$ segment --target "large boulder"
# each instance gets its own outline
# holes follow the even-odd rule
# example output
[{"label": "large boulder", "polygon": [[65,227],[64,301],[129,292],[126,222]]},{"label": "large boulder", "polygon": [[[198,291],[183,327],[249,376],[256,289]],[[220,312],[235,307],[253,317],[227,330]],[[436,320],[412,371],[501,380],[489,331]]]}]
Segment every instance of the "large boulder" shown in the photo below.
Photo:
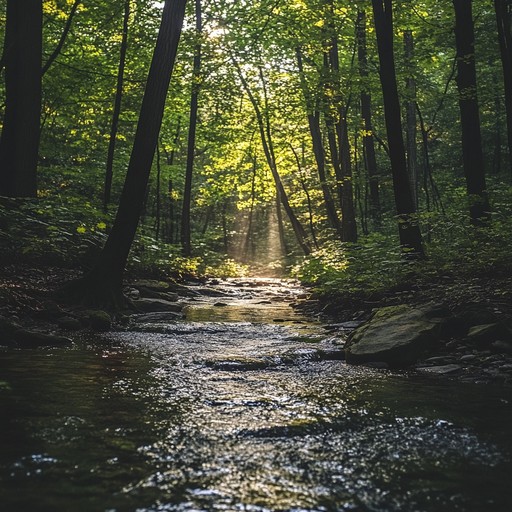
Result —
[{"label": "large boulder", "polygon": [[346,348],[346,362],[351,363],[386,362],[392,367],[404,367],[412,364],[436,345],[438,341],[444,319],[439,317],[439,311],[434,308],[414,308],[406,305],[391,306],[378,309],[366,323],[354,330],[349,338]]}]

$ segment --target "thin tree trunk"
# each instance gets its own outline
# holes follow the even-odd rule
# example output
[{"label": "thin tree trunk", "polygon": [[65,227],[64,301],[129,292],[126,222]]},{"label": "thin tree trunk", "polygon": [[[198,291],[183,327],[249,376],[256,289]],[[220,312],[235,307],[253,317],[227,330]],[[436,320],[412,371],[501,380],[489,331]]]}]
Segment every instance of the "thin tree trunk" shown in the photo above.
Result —
[{"label": "thin tree trunk", "polygon": [[296,161],[299,174],[299,180],[302,188],[306,196],[308,208],[309,225],[311,234],[315,248],[318,250],[319,246],[314,227],[314,217],[311,197],[306,183],[306,179],[303,170],[303,166],[301,163],[299,156],[297,152],[291,143],[289,144]]},{"label": "thin tree trunk", "polygon": [[105,245],[93,269],[80,280],[69,284],[68,291],[83,302],[88,303],[119,306],[123,302],[122,293],[122,277],[128,256],[136,231],[142,209],[164,111],[165,101],[174,64],[184,16],[186,0],[166,0],[163,11],[162,20],[150,68],[138,122],[131,156],[118,210],[112,229]]},{"label": "thin tree trunk", "polygon": [[510,170],[512,174],[512,28],[511,24],[512,8],[512,4],[510,0],[494,0],[498,32],[498,36],[504,80],[505,105],[507,125],[507,134],[509,161]]},{"label": "thin tree trunk", "polygon": [[268,116],[265,120],[257,100],[251,90],[247,81],[243,75],[240,67],[236,60],[232,57],[232,61],[236,69],[244,89],[247,94],[255,112],[263,148],[266,159],[274,180],[279,198],[291,224],[298,243],[306,256],[311,253],[311,248],[307,240],[306,232],[291,207],[279,174],[275,157],[268,115],[268,108],[264,108]]},{"label": "thin tree trunk", "polygon": [[42,0],[23,2],[18,0],[7,0],[7,10],[5,72],[6,103],[4,123],[0,141],[0,195],[15,197],[35,197],[37,193],[37,168],[40,133],[40,124],[42,93],[41,80],[42,36]]},{"label": "thin tree trunk", "polygon": [[128,42],[128,37],[130,10],[130,0],[125,0],[124,9],[123,29],[118,70],[115,99],[111,126],[107,156],[104,190],[103,208],[106,213],[110,202],[113,174],[113,168],[115,148],[122,102],[126,57]]},{"label": "thin tree trunk", "polygon": [[161,212],[161,163],[160,148],[158,142],[157,143],[156,151],[157,159],[156,164],[157,170],[156,185],[156,189],[155,193],[156,197],[155,234],[155,238],[158,242],[160,234]]},{"label": "thin tree trunk", "polygon": [[286,241],[284,226],[283,218],[281,208],[282,200],[279,196],[279,189],[276,192],[276,204],[275,202],[276,210],[277,220],[279,239],[280,243],[281,255],[287,256],[289,252]]},{"label": "thin tree trunk", "polygon": [[408,177],[404,142],[403,138],[393,48],[393,23],[392,4],[391,0],[372,0],[380,65],[380,77],[383,93],[385,117],[393,180],[393,184],[396,210],[398,215],[400,243],[406,253],[416,257],[424,257],[421,233],[417,221],[414,217],[416,212]]},{"label": "thin tree trunk", "polygon": [[253,220],[255,200],[255,188],[256,182],[257,164],[257,160],[256,153],[254,153],[252,165],[251,195],[251,204],[248,218],[248,222],[247,233],[245,239],[243,253],[244,257],[244,261],[248,261],[249,248],[252,247],[253,233]]},{"label": "thin tree trunk", "polygon": [[[337,36],[333,26],[330,26],[329,38],[324,44],[324,55],[328,58],[324,60],[324,64],[327,68],[326,70],[328,85],[332,92],[332,98],[328,93],[325,98],[327,112],[331,108],[337,112],[337,119],[333,120],[334,113],[326,112],[330,119],[328,124],[334,124],[334,131],[336,138],[337,154],[331,137],[331,156],[341,194],[341,212],[342,240],[346,242],[357,242],[357,228],[353,196],[352,172],[347,118],[348,104],[343,107],[340,92],[340,76],[339,57]],[[329,12],[334,17],[334,6],[332,0],[328,0]]]},{"label": "thin tree trunk", "polygon": [[453,0],[456,24],[455,31],[457,54],[457,83],[459,94],[459,105],[461,118],[463,162],[470,207],[470,218],[473,225],[481,225],[489,219],[489,205],[486,187],[478,102],[475,59],[474,34],[471,0]]},{"label": "thin tree trunk", "polygon": [[406,128],[407,164],[413,199],[415,208],[418,209],[418,182],[417,159],[416,136],[417,136],[416,103],[416,82],[414,76],[413,57],[414,59],[414,42],[412,30],[406,30],[404,33],[404,41],[405,63],[407,72],[406,83],[406,91],[407,95],[406,106]]},{"label": "thin tree trunk", "polygon": [[190,107],[190,117],[188,138],[187,159],[181,221],[181,243],[184,256],[191,256],[191,214],[192,184],[195,150],[197,120],[199,89],[200,89],[201,59],[202,14],[201,7],[201,0],[195,0],[196,28],[196,41],[193,67],[192,88]]},{"label": "thin tree trunk", "polygon": [[317,164],[317,168],[321,190],[323,195],[326,212],[330,227],[334,229],[341,241],[343,238],[342,229],[335,205],[327,179],[325,167],[325,151],[323,146],[322,137],[320,126],[320,113],[315,108],[314,102],[308,93],[307,86],[304,75],[303,62],[301,49],[297,47],[296,54],[298,67],[303,95],[305,100],[307,111],[308,124],[312,142],[315,159]]},{"label": "thin tree trunk", "polygon": [[362,82],[360,98],[361,108],[361,114],[363,121],[364,130],[363,137],[363,148],[364,162],[368,177],[369,185],[370,215],[375,225],[379,225],[381,213],[380,203],[379,182],[373,133],[374,133],[372,121],[372,103],[369,85],[368,84],[368,65],[366,35],[366,14],[364,10],[360,10],[358,14],[356,31],[357,31],[358,56],[359,72]]},{"label": "thin tree trunk", "polygon": [[74,17],[79,6],[82,0],[75,0],[72,6],[64,28],[58,43],[56,47],[42,68],[41,73],[43,76],[48,70],[52,64],[61,52],[64,45],[69,32],[71,28]]}]

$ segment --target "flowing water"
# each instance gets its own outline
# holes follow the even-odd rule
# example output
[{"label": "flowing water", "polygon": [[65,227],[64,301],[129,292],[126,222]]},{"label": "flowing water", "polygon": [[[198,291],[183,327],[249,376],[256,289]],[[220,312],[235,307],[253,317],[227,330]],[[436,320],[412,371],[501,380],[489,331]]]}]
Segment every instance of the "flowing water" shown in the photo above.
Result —
[{"label": "flowing water", "polygon": [[72,349],[0,350],[0,511],[218,511],[512,511],[512,390],[456,383],[413,375],[349,366],[336,358],[336,346],[319,324],[300,317],[288,305],[300,290],[284,282],[247,280],[217,286],[220,297],[191,299],[184,322],[140,324],[133,330],[77,339]]}]

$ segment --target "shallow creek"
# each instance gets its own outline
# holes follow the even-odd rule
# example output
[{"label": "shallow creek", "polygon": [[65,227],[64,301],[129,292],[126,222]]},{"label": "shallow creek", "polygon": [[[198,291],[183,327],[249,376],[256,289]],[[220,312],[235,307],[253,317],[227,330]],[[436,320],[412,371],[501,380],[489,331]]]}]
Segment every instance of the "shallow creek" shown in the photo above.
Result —
[{"label": "shallow creek", "polygon": [[334,358],[337,346],[321,325],[296,313],[288,306],[301,291],[290,283],[273,280],[238,280],[209,287],[216,296],[189,298],[185,319],[169,323],[140,324],[132,330],[79,337],[72,348],[40,350],[0,349],[0,511],[251,511],[511,511],[512,507],[512,390],[458,383],[405,373],[350,366]]}]

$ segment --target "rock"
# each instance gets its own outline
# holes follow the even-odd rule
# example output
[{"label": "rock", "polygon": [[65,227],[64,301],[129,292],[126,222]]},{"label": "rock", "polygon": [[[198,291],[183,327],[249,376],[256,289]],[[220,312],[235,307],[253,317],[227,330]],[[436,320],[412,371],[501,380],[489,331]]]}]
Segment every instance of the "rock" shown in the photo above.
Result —
[{"label": "rock", "polygon": [[452,375],[458,373],[462,371],[462,366],[455,364],[446,364],[448,365],[432,366],[428,367],[418,368],[418,371],[425,373],[433,374],[438,375]]},{"label": "rock", "polygon": [[225,307],[229,305],[223,302],[217,302],[213,304],[215,305],[213,306],[218,307]]},{"label": "rock", "polygon": [[201,295],[211,297],[222,297],[231,296],[231,294],[227,292],[213,288],[203,287],[202,287],[198,290]]},{"label": "rock", "polygon": [[133,301],[133,305],[139,310],[145,312],[166,312],[170,311],[175,312],[179,312],[183,309],[183,305],[175,302],[171,302],[163,299],[157,299],[144,298]]},{"label": "rock", "polygon": [[473,354],[464,354],[460,359],[461,362],[471,362],[476,360],[477,358],[477,356]]},{"label": "rock", "polygon": [[443,336],[449,337],[461,337],[466,335],[471,327],[487,324],[496,323],[497,319],[496,315],[483,304],[478,304],[468,304],[454,313],[443,328]]},{"label": "rock", "polygon": [[102,310],[86,310],[83,314],[85,320],[88,326],[92,329],[99,332],[107,331],[111,329],[112,324],[112,320],[109,314]]},{"label": "rock", "polygon": [[81,329],[82,325],[80,321],[77,318],[69,316],[64,316],[62,317],[57,319],[56,324],[62,329],[66,330],[75,331]]},{"label": "rock", "polygon": [[172,302],[176,302],[179,297],[177,293],[169,292],[164,292],[156,291],[150,288],[143,287],[139,287],[138,289],[140,293],[140,297],[146,298],[159,299],[166,300]]},{"label": "rock", "polygon": [[346,348],[346,359],[348,363],[385,362],[394,367],[401,367],[411,365],[429,350],[438,343],[442,320],[431,316],[431,310],[413,308],[407,305],[391,306],[378,309],[367,322],[351,333]]},{"label": "rock", "polygon": [[389,369],[389,364],[385,362],[370,362],[372,361],[364,363],[364,366],[371,368],[380,369]]},{"label": "rock", "polygon": [[138,280],[132,284],[135,287],[140,290],[142,288],[148,290],[148,289],[157,292],[167,292],[170,288],[170,284],[166,282],[155,280],[146,279],[142,280]]},{"label": "rock", "polygon": [[153,322],[158,323],[162,323],[173,322],[182,317],[181,313],[170,311],[166,312],[157,312],[131,315],[130,319],[136,323],[151,323]]},{"label": "rock", "polygon": [[30,331],[25,329],[19,325],[0,316],[0,345],[4,345],[19,348],[34,348],[46,346],[66,346],[72,343],[71,339],[55,335],[43,333],[35,331]]},{"label": "rock", "polygon": [[427,359],[425,359],[424,363],[428,363],[433,365],[448,364],[455,362],[455,358],[450,356],[434,356],[436,357],[431,357]]},{"label": "rock", "polygon": [[469,342],[477,347],[487,347],[494,341],[501,339],[510,339],[511,335],[507,328],[503,324],[497,323],[488,323],[490,324],[477,325],[470,328],[467,337]]}]

